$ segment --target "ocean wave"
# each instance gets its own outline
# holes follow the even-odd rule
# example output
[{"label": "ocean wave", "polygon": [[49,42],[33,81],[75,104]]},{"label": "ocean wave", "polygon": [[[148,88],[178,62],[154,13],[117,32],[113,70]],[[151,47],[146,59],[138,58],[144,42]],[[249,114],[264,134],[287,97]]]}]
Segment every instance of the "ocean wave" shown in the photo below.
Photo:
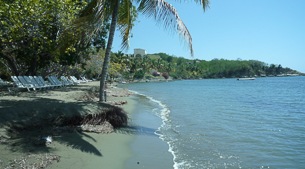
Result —
[{"label": "ocean wave", "polygon": [[169,147],[168,152],[172,154],[174,163],[173,168],[176,169],[183,168],[187,166],[192,166],[186,161],[182,161],[178,162],[177,157],[178,152],[176,151],[175,150],[174,142],[173,138],[171,138],[165,135],[162,131],[166,131],[171,130],[173,134],[174,133],[179,134],[179,132],[174,130],[171,125],[170,122],[171,121],[169,117],[170,115],[170,110],[167,105],[160,101],[153,98],[153,97],[137,92],[138,91],[128,90],[131,92],[142,97],[148,98],[147,99],[150,101],[157,104],[160,107],[158,108],[153,109],[153,113],[154,113],[162,120],[162,124],[161,125],[154,133],[155,134],[163,141],[167,143]]}]

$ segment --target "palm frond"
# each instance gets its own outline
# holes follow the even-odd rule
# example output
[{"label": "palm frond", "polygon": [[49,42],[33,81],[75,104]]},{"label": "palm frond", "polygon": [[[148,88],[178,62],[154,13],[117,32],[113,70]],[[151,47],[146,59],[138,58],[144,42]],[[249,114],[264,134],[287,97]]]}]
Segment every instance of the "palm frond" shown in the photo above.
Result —
[{"label": "palm frond", "polygon": [[136,10],[135,9],[130,0],[124,0],[121,4],[120,6],[118,20],[118,28],[121,34],[122,38],[121,48],[124,49],[128,49],[129,45],[129,39],[130,35],[133,25],[133,21],[134,21],[136,16],[132,13]]},{"label": "palm frond", "polygon": [[195,2],[201,4],[203,8],[204,12],[209,6],[209,0],[195,0]]},{"label": "palm frond", "polygon": [[190,53],[192,57],[193,55],[192,39],[191,35],[189,31],[179,16],[178,13],[175,8],[164,0],[142,0],[140,2],[138,10],[149,17],[154,17],[158,23],[162,23],[164,25],[165,29],[174,30],[178,31],[178,32],[186,41],[189,47]]},{"label": "palm frond", "polygon": [[158,2],[157,1],[159,0],[137,0],[137,2],[139,5],[138,10],[144,14],[145,14],[149,17],[151,17],[155,15],[156,7],[158,6]]},{"label": "palm frond", "polygon": [[108,2],[110,1],[102,0],[93,0],[88,3],[86,7],[81,11],[78,19],[74,21],[74,23],[72,26],[76,28],[80,28],[84,30],[81,34],[82,38],[81,37],[81,41],[85,41],[87,43],[91,40],[94,35],[100,30],[104,23],[105,19],[108,19],[109,13],[108,14],[110,8],[107,8],[110,3]]}]

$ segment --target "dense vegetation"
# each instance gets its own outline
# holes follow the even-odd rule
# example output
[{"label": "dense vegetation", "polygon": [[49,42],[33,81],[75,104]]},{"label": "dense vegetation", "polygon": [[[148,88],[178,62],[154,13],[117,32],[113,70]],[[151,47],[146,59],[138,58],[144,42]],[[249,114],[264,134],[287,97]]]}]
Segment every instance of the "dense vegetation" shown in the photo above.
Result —
[{"label": "dense vegetation", "polygon": [[[53,75],[65,75],[86,76],[89,78],[95,78],[99,77],[102,71],[102,67],[105,54],[106,40],[109,29],[109,23],[106,18],[101,29],[92,36],[87,35],[86,31],[87,27],[80,24],[78,19],[84,15],[82,11],[87,5],[86,1],[72,1],[68,0],[56,1],[34,0],[16,0],[12,1],[4,0],[0,0],[0,77],[9,80],[11,75],[40,75],[44,76]],[[288,68],[284,68],[280,65],[268,64],[259,61],[251,60],[247,61],[241,60],[233,60],[215,59],[211,61],[195,60],[171,56],[165,53],[149,54],[145,56],[139,56],[127,55],[119,51],[111,54],[111,59],[108,74],[110,79],[129,80],[162,78],[185,79],[210,78],[221,78],[263,76],[275,76],[283,74],[292,74],[297,72]],[[135,17],[137,14],[133,11]]]},{"label": "dense vegetation", "polygon": [[16,0],[12,1],[4,0],[0,0],[0,71],[2,76],[17,75],[33,75],[40,74],[44,76],[51,74],[75,73],[82,69],[82,60],[87,60],[90,50],[97,50],[105,47],[105,40],[108,30],[109,25],[106,20],[103,28],[96,32],[95,36],[88,36],[86,33],[86,26],[78,23],[76,19],[82,15],[81,11],[86,5],[86,1],[72,1],[68,0],[56,1],[34,0]]},{"label": "dense vegetation", "polygon": [[168,55],[164,53],[149,54],[145,56],[139,56],[125,55],[121,51],[112,55],[112,70],[110,73],[111,77],[115,78],[120,77],[131,80],[140,79],[151,79],[155,77],[162,76],[166,78],[172,77],[174,79],[188,79],[211,78],[227,78],[244,77],[267,76],[277,76],[291,74],[298,74],[300,73],[289,68],[284,68],[280,65],[271,64],[269,65],[263,62],[254,60],[236,60],[214,59],[210,61],[200,60],[196,59],[196,60],[187,59],[182,57],[176,57]]}]

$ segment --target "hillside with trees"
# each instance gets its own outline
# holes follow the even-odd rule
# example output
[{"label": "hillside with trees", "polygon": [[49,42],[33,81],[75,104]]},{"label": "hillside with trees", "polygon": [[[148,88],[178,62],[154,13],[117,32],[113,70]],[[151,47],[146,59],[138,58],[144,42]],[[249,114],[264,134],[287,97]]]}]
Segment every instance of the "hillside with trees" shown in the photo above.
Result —
[{"label": "hillside with trees", "polygon": [[122,78],[128,80],[135,80],[144,79],[149,80],[160,76],[165,78],[165,79],[170,77],[174,79],[190,79],[213,78],[229,78],[252,77],[279,76],[285,76],[295,74],[302,74],[289,68],[283,68],[281,65],[269,64],[260,61],[252,60],[236,60],[214,59],[210,61],[201,60],[197,59],[193,60],[181,57],[176,57],[163,53],[149,54],[145,56],[140,56],[126,55],[121,52],[113,53],[111,65],[112,69],[110,73],[110,78]]}]

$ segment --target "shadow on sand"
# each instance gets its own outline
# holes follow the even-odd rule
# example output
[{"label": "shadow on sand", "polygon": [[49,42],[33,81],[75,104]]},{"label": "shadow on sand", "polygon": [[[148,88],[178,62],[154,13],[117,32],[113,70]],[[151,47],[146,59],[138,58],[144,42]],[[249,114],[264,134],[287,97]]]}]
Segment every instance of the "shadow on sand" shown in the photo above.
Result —
[{"label": "shadow on sand", "polygon": [[[12,151],[24,153],[30,152],[37,153],[51,153],[55,151],[53,147],[47,145],[44,139],[48,136],[53,136],[54,141],[80,151],[93,154],[97,156],[102,156],[102,154],[92,142],[96,142],[96,140],[85,132],[78,131],[72,128],[68,128],[68,130],[55,130],[57,126],[56,123],[56,118],[64,116],[66,117],[81,116],[86,114],[100,112],[114,107],[108,104],[89,101],[87,102],[82,101],[66,102],[61,100],[46,98],[36,97],[36,93],[21,93],[17,94],[27,99],[10,100],[0,99],[0,144],[4,144]],[[135,125],[131,126],[128,126],[115,130],[115,133],[133,135],[146,135],[156,137],[155,129]],[[59,89],[63,92],[76,90],[75,88],[67,88]],[[86,90],[78,86],[77,90]],[[43,90],[44,94],[48,94],[48,92]],[[1,143],[1,139],[4,141]]]},{"label": "shadow on sand", "polygon": [[12,151],[29,152],[38,152],[48,153],[54,150],[46,144],[44,138],[51,135],[55,140],[72,148],[81,150],[83,152],[94,154],[98,156],[102,156],[102,153],[93,145],[83,138],[88,138],[94,141],[97,141],[85,133],[74,130],[66,131],[63,132],[54,130],[55,125],[56,125],[54,120],[58,117],[63,116],[76,116],[83,115],[91,111],[88,108],[88,104],[92,104],[89,107],[95,107],[97,111],[102,111],[102,109],[106,109],[108,105],[99,103],[89,102],[64,102],[55,99],[39,98],[34,98],[30,100],[0,100],[0,126],[2,135],[0,135],[0,139],[5,140],[2,144],[6,144]]}]

